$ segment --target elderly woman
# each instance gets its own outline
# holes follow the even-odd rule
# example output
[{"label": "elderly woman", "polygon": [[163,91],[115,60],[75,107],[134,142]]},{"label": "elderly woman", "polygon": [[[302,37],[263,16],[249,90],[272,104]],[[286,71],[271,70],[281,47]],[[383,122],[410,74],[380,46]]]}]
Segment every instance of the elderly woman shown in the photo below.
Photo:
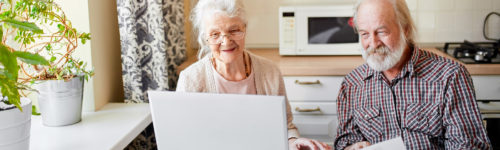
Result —
[{"label": "elderly woman", "polygon": [[[193,10],[191,18],[195,29],[198,33],[198,41],[201,48],[198,55],[199,61],[190,66],[180,73],[177,89],[177,91],[190,92],[224,93],[245,94],[274,95],[278,95],[285,96],[285,90],[283,80],[279,69],[270,61],[248,52],[245,48],[245,38],[247,22],[245,16],[242,1],[238,0],[200,0]],[[324,143],[309,139],[303,138],[298,138],[299,134],[296,127],[292,122],[293,119],[288,101],[287,102],[287,110],[288,132],[290,149],[330,149],[330,147]]]}]

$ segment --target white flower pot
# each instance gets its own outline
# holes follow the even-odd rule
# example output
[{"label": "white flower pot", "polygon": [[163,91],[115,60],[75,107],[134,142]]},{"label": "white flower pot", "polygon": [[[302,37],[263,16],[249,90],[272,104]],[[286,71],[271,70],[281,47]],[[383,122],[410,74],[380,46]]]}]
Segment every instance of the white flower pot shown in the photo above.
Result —
[{"label": "white flower pot", "polygon": [[29,145],[31,122],[32,105],[31,100],[25,98],[21,98],[21,106],[24,112],[21,112],[18,108],[14,108],[6,110],[0,111],[0,150],[29,150]]},{"label": "white flower pot", "polygon": [[38,102],[40,107],[40,111],[42,116],[43,124],[47,126],[62,126],[74,124],[81,121],[82,104],[83,94],[83,79],[80,77],[76,77],[66,82],[63,80],[50,80],[42,82],[36,86],[37,90],[39,91]]}]

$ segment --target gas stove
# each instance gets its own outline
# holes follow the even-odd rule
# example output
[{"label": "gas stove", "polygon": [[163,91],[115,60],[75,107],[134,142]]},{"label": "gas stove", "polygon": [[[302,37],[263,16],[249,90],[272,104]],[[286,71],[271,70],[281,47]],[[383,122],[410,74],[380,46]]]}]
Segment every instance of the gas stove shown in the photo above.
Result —
[{"label": "gas stove", "polygon": [[450,42],[445,44],[443,51],[449,55],[452,56],[466,64],[500,64],[500,54],[498,54],[500,49],[500,42],[470,42],[466,40],[463,42]]}]

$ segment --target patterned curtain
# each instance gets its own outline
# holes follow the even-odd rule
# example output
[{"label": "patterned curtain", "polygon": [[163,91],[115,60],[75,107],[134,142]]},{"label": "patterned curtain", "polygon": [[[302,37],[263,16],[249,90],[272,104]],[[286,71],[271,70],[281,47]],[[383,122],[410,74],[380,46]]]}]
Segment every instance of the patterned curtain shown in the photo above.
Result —
[{"label": "patterned curtain", "polygon": [[184,7],[183,0],[117,0],[118,17],[121,45],[121,52],[124,90],[125,96],[125,102],[140,103],[149,101],[146,94],[147,90],[175,90],[177,80],[176,71],[177,66],[180,65],[185,58],[185,54],[184,17]]},{"label": "patterned curtain", "polygon": [[[185,59],[186,52],[184,30],[184,0],[117,0],[118,19],[121,45],[122,73],[125,97],[125,102],[130,103],[140,103],[149,102],[146,94],[147,90],[175,90],[177,80],[176,69]],[[138,149],[157,149],[152,123],[147,128],[136,137],[125,149],[133,150]]]}]

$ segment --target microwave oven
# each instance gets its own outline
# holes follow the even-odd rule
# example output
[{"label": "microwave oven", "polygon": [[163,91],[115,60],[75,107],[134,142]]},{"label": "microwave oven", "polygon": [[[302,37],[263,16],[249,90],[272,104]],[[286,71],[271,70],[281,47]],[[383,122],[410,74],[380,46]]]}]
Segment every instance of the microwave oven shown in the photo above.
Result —
[{"label": "microwave oven", "polygon": [[279,49],[280,55],[361,55],[361,47],[358,43],[359,37],[353,26],[352,16],[354,15],[354,8],[350,5],[338,5],[334,6],[281,6],[279,9]]}]

